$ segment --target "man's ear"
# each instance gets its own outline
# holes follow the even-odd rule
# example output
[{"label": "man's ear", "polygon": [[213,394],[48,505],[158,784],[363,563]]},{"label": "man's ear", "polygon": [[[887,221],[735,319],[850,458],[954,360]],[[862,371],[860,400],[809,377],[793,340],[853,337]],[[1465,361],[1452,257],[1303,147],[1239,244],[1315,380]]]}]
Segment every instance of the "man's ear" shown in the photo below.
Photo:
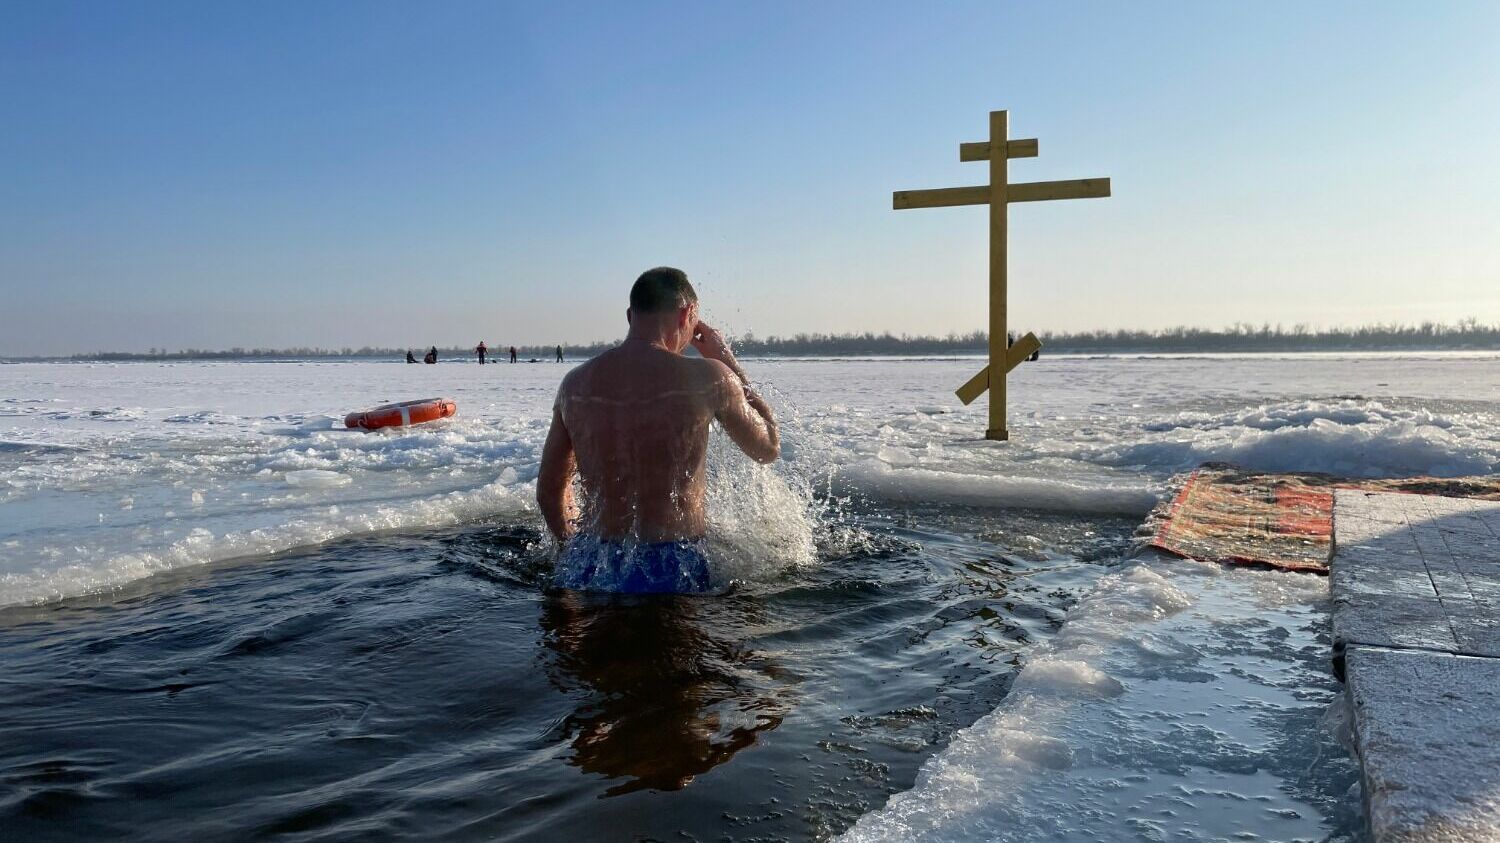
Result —
[{"label": "man's ear", "polygon": [[628,307],[626,312],[627,320],[627,324],[630,324],[632,320],[632,309]]}]

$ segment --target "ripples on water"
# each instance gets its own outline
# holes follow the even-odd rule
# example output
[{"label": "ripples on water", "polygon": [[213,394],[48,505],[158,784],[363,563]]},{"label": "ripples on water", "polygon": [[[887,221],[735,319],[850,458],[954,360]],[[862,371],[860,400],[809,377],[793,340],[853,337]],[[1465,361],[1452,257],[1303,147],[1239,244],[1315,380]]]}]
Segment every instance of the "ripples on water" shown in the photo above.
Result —
[{"label": "ripples on water", "polygon": [[14,839],[192,839],[286,835],[294,839],[739,839],[828,838],[912,783],[917,767],[959,729],[992,710],[1004,696],[1025,651],[1053,635],[1065,611],[1125,546],[1136,521],[954,509],[864,509],[849,518],[861,540],[820,549],[819,562],[717,597],[611,597],[544,594],[545,568],[532,527],[496,522],[455,532],[369,537],[278,556],[157,577],[117,595],[0,612],[0,746],[0,823]]}]

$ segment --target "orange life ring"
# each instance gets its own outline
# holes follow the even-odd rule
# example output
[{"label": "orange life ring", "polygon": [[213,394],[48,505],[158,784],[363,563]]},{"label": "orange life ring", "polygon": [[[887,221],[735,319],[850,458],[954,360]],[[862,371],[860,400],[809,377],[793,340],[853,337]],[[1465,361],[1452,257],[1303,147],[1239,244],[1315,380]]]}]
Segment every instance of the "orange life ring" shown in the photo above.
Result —
[{"label": "orange life ring", "polygon": [[457,410],[456,403],[450,398],[431,398],[384,405],[365,412],[350,413],[345,419],[346,427],[370,430],[388,427],[414,425],[438,420],[454,416]]}]

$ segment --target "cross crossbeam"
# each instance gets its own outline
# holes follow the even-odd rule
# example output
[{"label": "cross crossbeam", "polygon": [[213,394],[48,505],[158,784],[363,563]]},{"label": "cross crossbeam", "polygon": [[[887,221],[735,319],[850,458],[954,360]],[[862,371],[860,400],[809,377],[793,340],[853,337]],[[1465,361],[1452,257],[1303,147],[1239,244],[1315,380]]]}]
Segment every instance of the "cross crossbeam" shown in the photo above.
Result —
[{"label": "cross crossbeam", "polygon": [[[1038,139],[1013,139],[1006,142],[1006,157],[1012,159],[1017,158],[1034,157],[1038,155]],[[960,143],[960,162],[988,161],[990,157],[990,144],[987,140],[982,142]]]},{"label": "cross crossbeam", "polygon": [[[1082,198],[1104,198],[1110,196],[1110,182],[1108,178],[1088,178],[1071,180],[1019,183],[1013,183],[1008,186],[1007,201],[1011,203]],[[893,208],[897,210],[918,208],[989,204],[992,190],[987,184],[978,186],[893,192]]]},{"label": "cross crossbeam", "polygon": [[990,275],[989,364],[955,392],[966,406],[988,390],[990,399],[986,439],[1004,440],[1010,437],[1006,423],[1006,375],[1042,346],[1033,333],[1008,347],[1007,310],[1007,257],[1008,207],[1010,203],[1108,197],[1111,191],[1109,178],[1093,178],[1011,184],[1008,179],[1008,159],[1038,156],[1037,139],[1008,139],[1008,111],[990,112],[990,140],[960,144],[960,162],[987,161],[990,165],[990,184],[977,186],[901,191],[893,193],[894,210],[971,205],[988,205],[990,209]]},{"label": "cross crossbeam", "polygon": [[[1006,351],[1005,372],[1008,374],[1042,347],[1040,340],[1033,334],[1029,332]],[[955,391],[962,403],[968,405],[980,396],[988,387],[990,369],[988,365]]]}]

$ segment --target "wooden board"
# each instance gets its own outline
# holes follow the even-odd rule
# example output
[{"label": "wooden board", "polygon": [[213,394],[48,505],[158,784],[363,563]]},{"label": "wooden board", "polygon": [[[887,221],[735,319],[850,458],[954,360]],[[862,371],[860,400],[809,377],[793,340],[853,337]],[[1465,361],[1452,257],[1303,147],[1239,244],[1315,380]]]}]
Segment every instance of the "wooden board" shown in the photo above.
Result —
[{"label": "wooden board", "polygon": [[[1006,373],[1010,372],[1041,348],[1042,344],[1033,333],[1028,333],[1007,350],[1006,363]],[[988,365],[955,392],[964,405],[972,403],[988,388],[988,379],[989,367]]]},{"label": "wooden board", "polygon": [[[1006,202],[1025,202],[1088,198],[1105,198],[1111,195],[1110,178],[1090,178],[1082,179],[1008,184]],[[991,186],[979,186],[903,191],[893,192],[893,208],[897,210],[922,208],[990,204],[992,192]]]},{"label": "wooden board", "polygon": [[985,186],[964,187],[903,191],[893,192],[893,208],[897,210],[922,208],[985,204],[990,202],[990,186]]},{"label": "wooden board", "polygon": [[[1006,145],[1007,159],[1037,157],[1039,150],[1038,140],[1034,138],[1009,140]],[[990,142],[960,143],[960,162],[988,161],[990,156]]]},{"label": "wooden board", "polygon": [[1082,179],[1009,184],[1009,202],[1021,202],[1089,198],[1104,198],[1110,196],[1110,178],[1088,178]]},{"label": "wooden board", "polygon": [[999,371],[1006,364],[1008,328],[1008,211],[1009,193],[1008,160],[1002,147],[1008,142],[1008,111],[991,111],[989,118],[989,131],[991,146],[989,161],[989,218],[990,252],[989,284],[990,310],[988,327],[989,353],[989,403],[987,439],[1001,441],[1008,440],[1006,371]]}]

